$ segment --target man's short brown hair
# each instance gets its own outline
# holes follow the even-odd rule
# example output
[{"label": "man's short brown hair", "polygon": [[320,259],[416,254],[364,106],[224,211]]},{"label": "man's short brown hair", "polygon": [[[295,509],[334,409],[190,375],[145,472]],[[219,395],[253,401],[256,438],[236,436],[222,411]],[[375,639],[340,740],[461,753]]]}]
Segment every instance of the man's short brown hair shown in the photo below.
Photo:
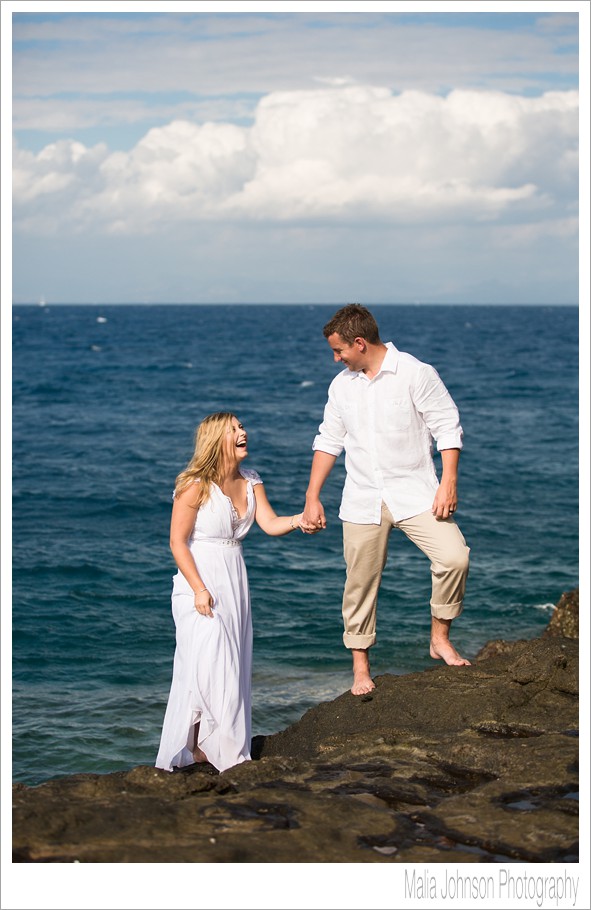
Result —
[{"label": "man's short brown hair", "polygon": [[350,346],[357,337],[361,337],[371,344],[381,344],[377,323],[370,311],[365,307],[359,304],[349,304],[336,312],[329,322],[322,328],[325,339],[336,333]]}]

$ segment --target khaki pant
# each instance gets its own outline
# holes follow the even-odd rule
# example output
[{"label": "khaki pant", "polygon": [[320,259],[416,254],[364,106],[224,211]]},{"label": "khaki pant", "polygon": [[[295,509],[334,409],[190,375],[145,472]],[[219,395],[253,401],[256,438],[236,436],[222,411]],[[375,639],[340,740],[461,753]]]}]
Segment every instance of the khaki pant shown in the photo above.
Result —
[{"label": "khaki pant", "polygon": [[342,609],[345,629],[343,638],[346,648],[367,649],[376,642],[376,615],[378,592],[387,558],[388,539],[392,528],[400,528],[430,559],[432,580],[431,615],[440,619],[455,619],[462,611],[465,588],[469,565],[469,549],[461,532],[453,519],[437,520],[430,511],[396,523],[386,505],[382,503],[381,525],[343,522],[344,554],[347,570]]}]

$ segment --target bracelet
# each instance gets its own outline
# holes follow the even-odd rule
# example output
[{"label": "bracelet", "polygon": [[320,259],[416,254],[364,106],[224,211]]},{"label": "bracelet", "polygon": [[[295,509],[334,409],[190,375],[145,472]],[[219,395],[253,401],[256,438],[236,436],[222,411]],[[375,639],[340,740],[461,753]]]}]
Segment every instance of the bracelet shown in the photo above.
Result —
[{"label": "bracelet", "polygon": [[290,523],[290,527],[291,529],[295,529],[295,527],[293,523],[293,521],[295,517],[295,515],[294,514],[291,518]]},{"label": "bracelet", "polygon": [[195,596],[199,593],[201,593],[208,590],[206,589],[208,588],[203,588],[196,592],[194,590],[194,596]]}]

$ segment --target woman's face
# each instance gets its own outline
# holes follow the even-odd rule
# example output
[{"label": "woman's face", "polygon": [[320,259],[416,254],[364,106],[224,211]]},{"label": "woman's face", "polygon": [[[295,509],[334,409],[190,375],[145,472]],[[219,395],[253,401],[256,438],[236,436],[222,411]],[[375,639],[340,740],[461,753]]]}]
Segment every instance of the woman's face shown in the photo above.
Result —
[{"label": "woman's face", "polygon": [[225,450],[230,465],[240,464],[248,455],[247,446],[247,434],[243,426],[237,418],[233,417],[226,433],[226,446]]}]

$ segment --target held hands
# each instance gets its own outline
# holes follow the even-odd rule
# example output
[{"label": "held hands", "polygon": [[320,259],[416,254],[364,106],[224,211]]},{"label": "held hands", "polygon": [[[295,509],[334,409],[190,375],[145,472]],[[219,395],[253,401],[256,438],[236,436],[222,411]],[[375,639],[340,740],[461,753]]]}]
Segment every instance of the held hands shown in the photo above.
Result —
[{"label": "held hands", "polygon": [[308,501],[307,499],[305,508],[300,521],[300,527],[303,533],[314,534],[326,528],[326,519],[323,506],[320,500]]},{"label": "held hands", "polygon": [[202,615],[213,618],[212,605],[213,607],[213,600],[207,588],[202,590],[194,593],[194,604],[196,611]]}]

